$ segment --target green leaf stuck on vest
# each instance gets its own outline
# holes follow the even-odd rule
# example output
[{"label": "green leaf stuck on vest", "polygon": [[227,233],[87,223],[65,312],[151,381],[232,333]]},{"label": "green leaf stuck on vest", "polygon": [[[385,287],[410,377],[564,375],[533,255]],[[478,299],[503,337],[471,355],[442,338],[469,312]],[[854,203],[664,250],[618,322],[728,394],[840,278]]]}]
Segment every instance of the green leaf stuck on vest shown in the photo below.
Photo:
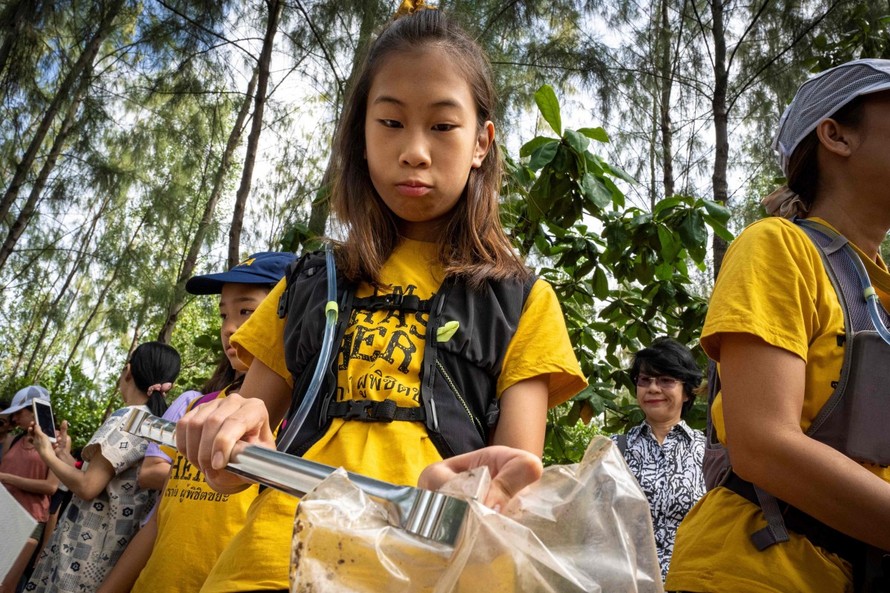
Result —
[{"label": "green leaf stuck on vest", "polygon": [[437,342],[446,342],[450,340],[459,328],[459,321],[453,320],[445,323],[437,329]]}]

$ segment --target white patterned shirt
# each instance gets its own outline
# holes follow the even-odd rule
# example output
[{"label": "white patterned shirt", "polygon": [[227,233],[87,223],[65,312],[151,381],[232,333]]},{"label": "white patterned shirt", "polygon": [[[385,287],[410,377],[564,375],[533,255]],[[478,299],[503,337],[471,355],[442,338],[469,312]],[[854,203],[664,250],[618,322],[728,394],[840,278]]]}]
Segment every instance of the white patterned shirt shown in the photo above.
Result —
[{"label": "white patterned shirt", "polygon": [[[663,580],[666,576],[672,555],[677,527],[688,512],[705,492],[702,464],[705,445],[704,432],[690,428],[682,419],[665,437],[663,444],[659,444],[646,421],[627,432],[627,447],[624,456],[629,467],[649,501],[654,530],[656,546]],[[612,440],[618,442],[618,435],[613,435]]]},{"label": "white patterned shirt", "polygon": [[[50,541],[39,555],[33,575],[24,589],[27,593],[89,593],[98,589],[136,531],[140,521],[151,507],[156,492],[139,488],[136,478],[148,441],[119,429],[123,418],[132,407],[118,409],[101,425],[83,451],[85,461],[100,453],[113,467],[115,474],[102,492],[89,502],[75,495],[61,517]],[[140,410],[149,411],[146,406],[133,406]]]}]

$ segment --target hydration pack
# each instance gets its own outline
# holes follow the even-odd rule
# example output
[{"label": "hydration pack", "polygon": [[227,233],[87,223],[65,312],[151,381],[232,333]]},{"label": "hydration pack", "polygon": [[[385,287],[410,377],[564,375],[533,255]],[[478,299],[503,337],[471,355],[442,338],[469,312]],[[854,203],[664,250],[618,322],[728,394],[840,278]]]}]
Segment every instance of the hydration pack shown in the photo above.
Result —
[{"label": "hydration pack", "polygon": [[[508,345],[516,330],[522,311],[535,279],[488,281],[480,289],[472,289],[459,278],[448,277],[430,299],[421,299],[414,295],[394,294],[360,298],[356,296],[357,286],[338,274],[336,280],[337,323],[334,337],[336,346],[329,360],[320,362],[325,370],[320,392],[309,413],[309,420],[300,429],[287,451],[301,456],[327,432],[333,418],[371,422],[407,421],[424,423],[431,440],[444,459],[486,446],[499,415],[496,386]],[[353,311],[382,310],[428,316],[420,378],[420,407],[400,407],[392,400],[377,401],[353,400],[336,401],[339,350]],[[278,316],[285,319],[285,349],[287,366],[294,379],[292,403],[287,418],[294,415],[307,390],[312,369],[318,364],[325,321],[326,285],[326,267],[324,254],[310,252],[292,265],[287,275],[287,288],[279,301]]]}]

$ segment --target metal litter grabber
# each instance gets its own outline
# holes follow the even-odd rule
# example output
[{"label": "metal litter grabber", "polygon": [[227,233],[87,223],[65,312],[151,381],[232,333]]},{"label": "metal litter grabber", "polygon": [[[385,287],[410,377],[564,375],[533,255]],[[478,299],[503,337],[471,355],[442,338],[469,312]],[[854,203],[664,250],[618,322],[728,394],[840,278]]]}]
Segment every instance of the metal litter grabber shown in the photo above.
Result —
[{"label": "metal litter grabber", "polygon": [[[453,547],[468,514],[469,506],[467,501],[448,495],[408,486],[398,486],[347,471],[348,479],[369,496],[381,503],[388,510],[390,523],[412,534]],[[278,451],[254,445],[247,445],[234,453],[225,469],[253,481],[301,498],[334,472],[336,468]],[[142,410],[132,409],[122,422],[121,430],[176,449],[175,434],[175,423],[154,416]]]}]

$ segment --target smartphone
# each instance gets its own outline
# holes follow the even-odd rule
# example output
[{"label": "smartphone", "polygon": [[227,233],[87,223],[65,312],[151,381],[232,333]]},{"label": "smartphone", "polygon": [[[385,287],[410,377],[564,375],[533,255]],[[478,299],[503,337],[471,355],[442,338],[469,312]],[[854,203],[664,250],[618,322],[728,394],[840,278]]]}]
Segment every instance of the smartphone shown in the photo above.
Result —
[{"label": "smartphone", "polygon": [[44,400],[36,399],[32,402],[35,419],[41,429],[51,442],[56,443],[55,430],[55,425],[51,403]]}]

